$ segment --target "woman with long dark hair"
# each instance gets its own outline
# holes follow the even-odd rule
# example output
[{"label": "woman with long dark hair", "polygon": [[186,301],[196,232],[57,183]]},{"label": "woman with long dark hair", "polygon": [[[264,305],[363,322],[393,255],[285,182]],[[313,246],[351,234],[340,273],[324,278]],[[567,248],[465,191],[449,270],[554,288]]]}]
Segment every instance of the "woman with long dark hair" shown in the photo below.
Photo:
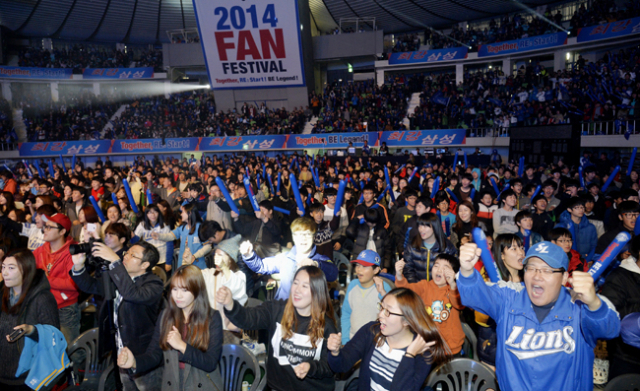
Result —
[{"label": "woman with long dark hair", "polygon": [[0,389],[5,390],[31,390],[25,383],[27,373],[19,377],[15,376],[25,341],[21,338],[14,342],[9,342],[8,336],[18,329],[23,329],[27,337],[38,340],[36,324],[46,324],[59,328],[60,324],[56,301],[51,291],[51,287],[43,270],[37,269],[35,258],[32,252],[26,249],[19,249],[8,255],[2,262],[2,276],[3,280],[0,284],[0,292],[2,292],[2,301],[0,317],[0,377]]},{"label": "woman with long dark hair", "polygon": [[233,300],[231,291],[226,286],[217,290],[216,301],[224,307],[227,318],[237,327],[250,330],[267,329],[269,333],[269,341],[267,365],[267,385],[273,390],[334,390],[333,374],[327,362],[327,339],[330,334],[337,333],[336,323],[324,273],[317,266],[303,266],[296,272],[288,301],[280,300],[268,301],[256,308],[245,308]]},{"label": "woman with long dark hair", "polygon": [[471,202],[466,200],[458,204],[456,208],[456,214],[457,218],[455,223],[453,224],[451,232],[451,242],[458,248],[468,242],[473,241],[472,236],[472,232],[474,228],[479,227],[487,234],[487,228],[485,224],[478,219],[475,208]]},{"label": "woman with long dark hair", "polygon": [[161,240],[166,242],[179,240],[180,244],[179,256],[176,263],[177,264],[172,266],[177,268],[183,264],[193,264],[202,269],[206,268],[205,255],[209,253],[211,249],[211,244],[203,245],[198,236],[198,231],[202,220],[194,202],[184,205],[180,207],[182,223],[178,228],[168,233],[163,233],[153,232],[150,234],[152,239],[157,240]]},{"label": "woman with long dark hair", "polygon": [[155,232],[163,234],[169,233],[173,230],[169,226],[165,224],[163,216],[160,210],[156,204],[149,204],[144,211],[144,220],[140,223],[139,223],[134,232],[135,237],[131,239],[132,244],[136,243],[139,240],[145,240],[154,246],[158,250],[160,257],[158,264],[158,266],[164,267],[167,272],[171,269],[171,264],[173,256],[173,242],[153,239],[151,235]]},{"label": "woman with long dark hair", "polygon": [[0,191],[0,211],[5,215],[16,208],[16,207],[13,194],[9,192],[4,191]]},{"label": "woman with long dark hair", "polygon": [[[525,255],[522,239],[514,234],[501,234],[496,237],[493,243],[492,252],[502,281],[509,283],[522,284],[524,280],[523,260]],[[496,322],[485,314],[475,311],[475,319],[478,326],[478,341],[477,348],[479,357],[482,362],[494,367],[497,343]],[[486,281],[488,281],[488,277],[483,267],[481,273]]]},{"label": "woman with long dark hair", "polygon": [[[404,275],[410,283],[414,283],[424,279],[431,280],[430,275],[436,256],[440,253],[455,255],[457,251],[454,245],[446,238],[438,217],[433,213],[424,213],[417,219],[418,231],[419,234],[414,236],[411,242],[405,244],[404,257],[406,264],[404,271]],[[410,233],[408,230],[406,237],[410,237]]]},{"label": "woman with long dark hair", "polygon": [[144,354],[136,356],[126,347],[122,348],[118,356],[118,367],[125,369],[131,369],[137,373],[144,373],[164,363],[163,372],[162,390],[175,390],[178,384],[177,390],[192,390],[204,387],[203,389],[222,389],[219,374],[213,373],[217,367],[222,353],[222,322],[219,312],[210,307],[205,282],[200,269],[193,265],[184,265],[175,271],[170,284],[171,294],[168,307],[163,311],[156,326],[153,338]]},{"label": "woman with long dark hair", "polygon": [[328,360],[330,368],[336,372],[348,372],[357,361],[361,360],[359,382],[359,390],[385,390],[394,389],[406,391],[420,390],[432,367],[448,362],[451,358],[451,352],[430,316],[426,312],[424,303],[417,294],[407,288],[396,288],[387,293],[378,305],[379,311],[378,320],[364,325],[345,346],[341,348],[341,334],[333,334],[329,337],[328,348],[331,353]]}]

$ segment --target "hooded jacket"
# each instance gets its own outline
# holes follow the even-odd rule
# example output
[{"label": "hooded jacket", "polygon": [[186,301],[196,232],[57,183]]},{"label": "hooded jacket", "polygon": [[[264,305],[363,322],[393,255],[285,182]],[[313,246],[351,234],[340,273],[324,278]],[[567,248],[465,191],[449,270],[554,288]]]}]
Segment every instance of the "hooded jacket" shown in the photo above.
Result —
[{"label": "hooded jacket", "polygon": [[73,266],[73,262],[69,250],[69,246],[77,243],[73,240],[69,236],[61,248],[52,253],[50,243],[46,242],[41,246],[36,249],[33,253],[36,259],[36,265],[38,269],[44,270],[51,286],[51,290],[56,300],[58,308],[63,308],[76,303],[79,295],[78,288],[69,273]]},{"label": "hooded jacket", "polygon": [[[49,325],[60,328],[59,316],[54,295],[51,292],[51,288],[48,280],[43,270],[36,270],[36,274],[27,295],[20,308],[18,314],[12,314],[0,312],[0,353],[0,383],[14,385],[24,384],[26,378],[26,374],[18,378],[15,377],[21,354],[23,350],[25,341],[23,337],[15,343],[9,343],[4,336],[9,335],[15,326],[23,324],[37,325],[35,324]],[[0,282],[0,290],[4,289],[4,282]]]},{"label": "hooded jacket", "polygon": [[574,249],[577,251],[589,262],[594,254],[598,240],[596,228],[588,220],[587,216],[582,216],[580,223],[576,225],[572,220],[570,214],[566,209],[560,216],[558,225],[569,229],[574,237],[573,236]]}]

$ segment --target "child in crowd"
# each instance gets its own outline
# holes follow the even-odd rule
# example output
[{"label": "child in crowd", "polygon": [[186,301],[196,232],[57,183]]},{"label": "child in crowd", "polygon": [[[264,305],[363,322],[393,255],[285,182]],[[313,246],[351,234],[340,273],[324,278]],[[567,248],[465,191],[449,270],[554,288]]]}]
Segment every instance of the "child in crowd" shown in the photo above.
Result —
[{"label": "child in crowd", "polygon": [[356,279],[352,280],[348,285],[344,301],[342,305],[341,321],[342,337],[342,345],[346,344],[361,327],[366,324],[377,319],[378,311],[376,304],[387,292],[391,290],[391,286],[379,276],[381,261],[379,254],[371,250],[364,250],[350,263],[354,264]]},{"label": "child in crowd", "polygon": [[441,253],[436,257],[431,274],[432,280],[422,280],[416,283],[410,283],[404,278],[403,271],[405,264],[403,260],[396,262],[396,286],[410,289],[417,293],[425,304],[427,312],[431,317],[449,348],[454,356],[460,354],[465,337],[460,318],[460,312],[464,308],[461,304],[455,280],[455,275],[459,269],[459,263],[457,257],[453,255]]}]

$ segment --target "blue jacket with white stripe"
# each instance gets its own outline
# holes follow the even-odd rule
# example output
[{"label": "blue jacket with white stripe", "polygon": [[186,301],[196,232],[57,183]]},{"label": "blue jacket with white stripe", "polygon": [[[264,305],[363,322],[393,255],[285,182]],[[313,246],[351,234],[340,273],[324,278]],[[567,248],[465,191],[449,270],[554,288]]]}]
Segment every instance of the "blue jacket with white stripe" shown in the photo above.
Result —
[{"label": "blue jacket with white stripe", "polygon": [[597,339],[612,339],[620,334],[620,319],[613,305],[605,298],[601,296],[602,304],[596,311],[590,311],[585,304],[573,300],[569,289],[562,287],[556,303],[542,322],[538,321],[528,294],[524,285],[504,282],[494,283],[486,283],[475,269],[470,277],[465,277],[460,274],[457,281],[462,304],[486,314],[496,321],[497,331],[496,372],[501,391],[516,390],[565,390],[580,391],[593,390],[593,376],[594,350]]}]

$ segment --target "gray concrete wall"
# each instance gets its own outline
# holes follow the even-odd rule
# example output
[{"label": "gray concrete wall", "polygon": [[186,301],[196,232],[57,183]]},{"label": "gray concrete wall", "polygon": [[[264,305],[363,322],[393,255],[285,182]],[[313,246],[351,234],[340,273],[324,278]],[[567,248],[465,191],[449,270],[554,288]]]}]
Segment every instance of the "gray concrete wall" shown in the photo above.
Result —
[{"label": "gray concrete wall", "polygon": [[314,60],[345,58],[370,55],[372,56],[383,51],[383,31],[344,34],[319,36],[313,38]]},{"label": "gray concrete wall", "polygon": [[259,105],[264,101],[268,107],[273,109],[285,107],[289,112],[297,107],[308,105],[308,100],[307,87],[291,87],[289,88],[275,88],[253,89],[219,90],[214,91],[217,109],[225,111],[235,108],[239,110],[245,102]]}]

